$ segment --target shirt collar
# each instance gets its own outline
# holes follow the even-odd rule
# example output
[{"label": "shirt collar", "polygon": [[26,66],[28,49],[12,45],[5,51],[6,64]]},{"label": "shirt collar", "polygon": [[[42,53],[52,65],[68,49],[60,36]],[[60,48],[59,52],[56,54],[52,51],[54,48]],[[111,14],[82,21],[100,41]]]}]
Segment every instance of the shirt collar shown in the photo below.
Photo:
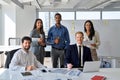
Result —
[{"label": "shirt collar", "polygon": [[[59,28],[63,27],[62,26],[61,23]],[[55,28],[58,28],[56,25],[55,23]]]},{"label": "shirt collar", "polygon": [[23,49],[20,50],[22,50],[24,54],[28,54],[30,52],[28,50],[28,53]]},{"label": "shirt collar", "polygon": [[79,45],[81,44],[75,44],[78,46],[83,46],[83,44]]}]

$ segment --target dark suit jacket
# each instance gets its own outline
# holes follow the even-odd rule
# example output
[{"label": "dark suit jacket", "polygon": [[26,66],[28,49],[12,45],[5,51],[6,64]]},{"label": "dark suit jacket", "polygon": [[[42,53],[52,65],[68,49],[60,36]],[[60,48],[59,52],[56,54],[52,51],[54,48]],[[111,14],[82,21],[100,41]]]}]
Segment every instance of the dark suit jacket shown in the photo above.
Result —
[{"label": "dark suit jacket", "polygon": [[[76,68],[79,67],[80,63],[79,65],[79,61],[80,61],[78,57],[78,52],[77,45],[75,44],[71,45],[70,44],[66,51],[66,58],[65,56],[66,63],[71,63],[75,69]],[[85,46],[83,46],[83,65],[85,61],[92,61],[91,52],[89,48]]]}]

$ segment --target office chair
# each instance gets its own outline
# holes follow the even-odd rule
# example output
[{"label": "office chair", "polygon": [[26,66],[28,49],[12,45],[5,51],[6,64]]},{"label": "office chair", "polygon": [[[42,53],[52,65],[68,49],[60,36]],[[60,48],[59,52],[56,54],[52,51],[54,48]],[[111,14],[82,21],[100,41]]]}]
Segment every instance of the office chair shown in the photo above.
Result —
[{"label": "office chair", "polygon": [[17,50],[21,49],[19,48],[20,49],[15,49],[5,53],[7,55],[5,64],[5,68],[9,68],[9,65],[12,59],[12,58]]},{"label": "office chair", "polygon": [[0,51],[0,54],[4,53],[2,52],[4,51]]}]

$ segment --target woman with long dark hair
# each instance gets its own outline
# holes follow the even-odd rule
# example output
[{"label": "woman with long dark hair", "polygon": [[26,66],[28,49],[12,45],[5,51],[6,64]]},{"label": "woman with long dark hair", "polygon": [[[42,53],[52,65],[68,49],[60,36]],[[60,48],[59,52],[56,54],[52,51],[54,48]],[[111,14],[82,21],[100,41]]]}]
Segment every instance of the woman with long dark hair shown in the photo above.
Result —
[{"label": "woman with long dark hair", "polygon": [[100,41],[99,34],[96,30],[95,32],[94,26],[91,20],[87,20],[84,24],[84,33],[85,31],[84,36],[84,41],[88,42],[86,43],[88,44],[84,44],[91,49],[91,52],[92,58],[95,62],[96,60],[97,62],[98,58],[97,54],[96,49],[98,49],[99,44],[100,46]]},{"label": "woman with long dark hair", "polygon": [[32,43],[31,50],[35,55],[38,61],[42,63],[43,65],[44,61],[45,52],[44,47],[46,46],[45,39],[45,34],[43,28],[43,23],[41,19],[36,19],[34,25],[33,29],[30,33],[30,37],[32,38]]}]

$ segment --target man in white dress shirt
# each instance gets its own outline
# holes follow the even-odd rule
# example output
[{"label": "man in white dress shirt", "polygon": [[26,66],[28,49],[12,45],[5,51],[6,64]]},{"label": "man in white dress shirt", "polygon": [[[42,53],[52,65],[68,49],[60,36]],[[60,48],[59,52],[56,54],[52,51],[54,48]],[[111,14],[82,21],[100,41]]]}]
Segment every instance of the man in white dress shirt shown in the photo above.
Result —
[{"label": "man in white dress shirt", "polygon": [[45,68],[40,62],[39,63],[33,53],[32,54],[29,50],[31,43],[31,38],[27,36],[26,36],[22,38],[22,48],[15,53],[13,57],[9,66],[9,69],[15,71],[16,70],[25,71],[29,71],[33,70],[37,68]]}]

